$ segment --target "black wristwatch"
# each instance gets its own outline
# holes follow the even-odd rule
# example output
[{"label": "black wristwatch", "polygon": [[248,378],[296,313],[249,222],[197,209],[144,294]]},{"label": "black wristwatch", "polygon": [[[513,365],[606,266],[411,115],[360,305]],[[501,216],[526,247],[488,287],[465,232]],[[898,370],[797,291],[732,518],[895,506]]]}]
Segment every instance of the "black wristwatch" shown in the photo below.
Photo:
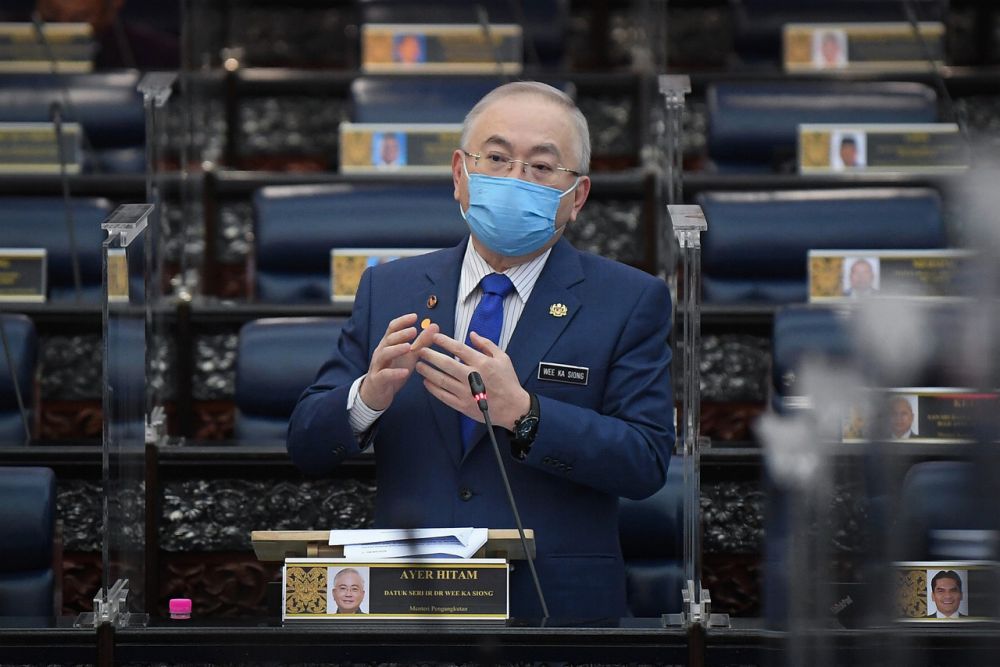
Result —
[{"label": "black wristwatch", "polygon": [[515,421],[512,435],[510,439],[511,453],[514,458],[522,461],[526,459],[536,436],[540,420],[540,408],[536,394],[530,393],[530,410]]}]

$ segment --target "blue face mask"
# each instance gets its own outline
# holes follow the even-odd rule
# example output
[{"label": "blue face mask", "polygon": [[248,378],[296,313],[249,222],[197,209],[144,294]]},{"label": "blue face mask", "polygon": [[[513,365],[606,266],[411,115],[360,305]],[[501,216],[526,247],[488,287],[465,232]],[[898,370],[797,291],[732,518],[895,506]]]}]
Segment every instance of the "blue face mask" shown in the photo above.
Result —
[{"label": "blue face mask", "polygon": [[469,210],[465,211],[460,210],[472,233],[490,250],[504,256],[513,257],[528,255],[544,247],[556,232],[555,219],[561,198],[574,191],[579,182],[579,177],[571,188],[564,191],[512,177],[498,177],[479,174],[469,174],[463,158],[463,168],[469,183]]}]

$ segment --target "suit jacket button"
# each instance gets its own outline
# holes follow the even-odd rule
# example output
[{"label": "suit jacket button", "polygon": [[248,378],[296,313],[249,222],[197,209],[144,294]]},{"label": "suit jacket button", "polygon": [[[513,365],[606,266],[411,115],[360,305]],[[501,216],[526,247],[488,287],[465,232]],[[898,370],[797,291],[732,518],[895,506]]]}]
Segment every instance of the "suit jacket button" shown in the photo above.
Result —
[{"label": "suit jacket button", "polygon": [[468,501],[472,499],[473,494],[471,490],[467,488],[462,488],[459,493],[459,496],[462,501]]}]

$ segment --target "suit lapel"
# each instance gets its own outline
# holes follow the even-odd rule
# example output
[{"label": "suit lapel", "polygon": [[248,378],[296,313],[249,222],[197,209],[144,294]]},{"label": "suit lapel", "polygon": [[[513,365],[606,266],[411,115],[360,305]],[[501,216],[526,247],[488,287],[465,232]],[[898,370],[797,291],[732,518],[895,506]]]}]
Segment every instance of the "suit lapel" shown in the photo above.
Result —
[{"label": "suit lapel", "polygon": [[[454,338],[454,330],[457,292],[463,257],[465,252],[467,242],[463,242],[457,246],[447,251],[440,261],[429,267],[426,272],[427,283],[420,295],[420,300],[414,310],[419,314],[418,323],[427,317],[439,325],[441,333]],[[428,392],[424,392],[441,438],[457,468],[459,463],[462,449],[459,422],[456,412],[434,397]],[[432,296],[436,297],[436,306],[432,309],[428,307],[429,300]]]},{"label": "suit lapel", "polygon": [[[537,369],[539,363],[575,316],[580,307],[580,301],[569,288],[583,280],[584,276],[578,253],[566,240],[560,240],[555,246],[530,296],[507,349],[507,354],[511,359],[522,387]],[[564,315],[560,315],[561,305],[566,307]]]}]

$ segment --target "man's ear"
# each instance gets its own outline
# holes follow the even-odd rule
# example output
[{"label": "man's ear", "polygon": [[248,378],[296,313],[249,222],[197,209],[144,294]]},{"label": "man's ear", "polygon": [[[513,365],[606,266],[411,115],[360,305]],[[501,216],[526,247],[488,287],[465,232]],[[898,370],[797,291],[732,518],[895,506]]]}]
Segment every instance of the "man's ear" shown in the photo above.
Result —
[{"label": "man's ear", "polygon": [[587,200],[591,189],[591,179],[587,176],[581,176],[577,187],[573,193],[574,198],[573,207],[570,214],[569,221],[575,222],[577,215]]},{"label": "man's ear", "polygon": [[451,167],[452,171],[454,191],[453,192],[453,197],[455,200],[460,202],[460,186],[463,175],[462,161],[464,158],[464,153],[460,150],[455,150],[453,154]]}]

